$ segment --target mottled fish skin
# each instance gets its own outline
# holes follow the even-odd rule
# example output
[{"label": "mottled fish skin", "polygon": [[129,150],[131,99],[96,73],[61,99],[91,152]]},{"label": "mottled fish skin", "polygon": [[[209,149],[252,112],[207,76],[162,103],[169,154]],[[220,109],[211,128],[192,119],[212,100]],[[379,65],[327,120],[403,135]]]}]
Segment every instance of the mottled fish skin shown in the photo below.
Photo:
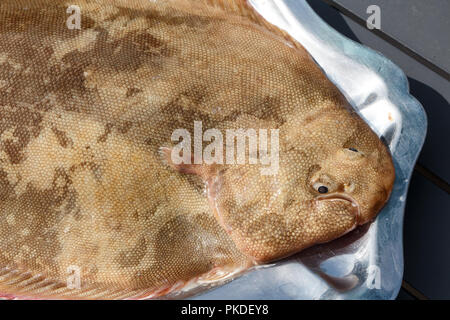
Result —
[{"label": "mottled fish skin", "polygon": [[[253,13],[245,1],[133,0],[98,1],[2,0],[0,4],[0,293],[11,296],[43,298],[139,298],[160,296],[198,282],[219,280],[256,264],[279,259],[317,243],[330,241],[373,219],[389,197],[394,178],[394,170],[388,150],[321,71],[302,47]],[[209,168],[200,165],[197,176],[175,171],[160,154],[160,147],[171,145],[171,133],[178,128],[192,129],[194,121],[202,121],[204,128],[278,128],[280,132],[280,172],[273,176],[261,176],[258,165],[240,165]],[[71,4],[81,6],[81,30],[71,30],[66,27],[67,9]],[[67,288],[68,269],[79,266],[81,273],[81,288]],[[317,184],[327,185],[330,199],[322,199],[317,190]]]}]

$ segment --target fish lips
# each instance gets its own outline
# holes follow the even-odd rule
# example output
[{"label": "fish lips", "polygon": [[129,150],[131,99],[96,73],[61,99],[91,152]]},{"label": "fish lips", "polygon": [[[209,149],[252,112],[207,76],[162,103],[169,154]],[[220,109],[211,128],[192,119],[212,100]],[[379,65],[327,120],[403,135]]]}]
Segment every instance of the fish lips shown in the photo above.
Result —
[{"label": "fish lips", "polygon": [[354,228],[358,226],[360,224],[361,220],[361,213],[360,206],[356,200],[352,197],[347,194],[341,193],[330,193],[332,194],[322,195],[316,197],[316,201],[345,201],[349,202],[354,209],[352,210],[352,214],[354,214],[355,218],[355,224]]}]

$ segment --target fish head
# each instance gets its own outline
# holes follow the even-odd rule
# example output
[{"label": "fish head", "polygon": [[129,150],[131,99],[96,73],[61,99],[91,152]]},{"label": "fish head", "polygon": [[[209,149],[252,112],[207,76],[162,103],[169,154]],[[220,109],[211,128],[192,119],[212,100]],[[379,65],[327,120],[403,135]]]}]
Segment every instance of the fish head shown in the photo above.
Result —
[{"label": "fish head", "polygon": [[349,214],[357,213],[356,221],[358,226],[373,220],[388,200],[390,194],[394,183],[395,173],[393,162],[388,150],[381,140],[377,139],[369,143],[365,143],[347,144],[345,147],[339,148],[317,166],[316,170],[310,177],[308,182],[310,190],[315,195],[315,199],[320,202],[332,202],[337,200],[346,202],[357,210],[348,210]]},{"label": "fish head", "polygon": [[[238,249],[258,264],[270,262],[289,256],[314,245],[331,241],[374,219],[388,199],[393,185],[395,174],[393,163],[388,149],[372,131],[361,129],[355,138],[346,136],[339,141],[335,139],[317,149],[322,158],[316,162],[306,162],[304,153],[282,153],[280,170],[278,174],[267,176],[261,175],[259,166],[245,165],[235,165],[219,171],[213,170],[208,166],[189,165],[177,170],[186,173],[194,173],[204,178],[207,183],[208,196],[211,207],[219,223],[230,236]],[[312,154],[309,159],[319,159],[318,155]],[[305,174],[302,167],[308,167],[309,173]]]}]

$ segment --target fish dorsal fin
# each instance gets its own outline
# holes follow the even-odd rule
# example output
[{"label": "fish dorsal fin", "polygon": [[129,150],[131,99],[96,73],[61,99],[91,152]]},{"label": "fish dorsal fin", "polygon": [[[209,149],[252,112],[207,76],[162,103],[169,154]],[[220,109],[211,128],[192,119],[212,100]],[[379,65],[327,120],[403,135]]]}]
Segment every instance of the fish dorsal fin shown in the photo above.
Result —
[{"label": "fish dorsal fin", "polygon": [[249,2],[248,0],[168,0],[171,1],[187,4],[198,8],[205,5],[222,10],[224,12],[244,17],[256,24],[262,27],[273,34],[278,36],[294,47],[302,51],[306,52],[303,46],[296,41],[290,34],[269,22],[260,14],[256,10]]}]

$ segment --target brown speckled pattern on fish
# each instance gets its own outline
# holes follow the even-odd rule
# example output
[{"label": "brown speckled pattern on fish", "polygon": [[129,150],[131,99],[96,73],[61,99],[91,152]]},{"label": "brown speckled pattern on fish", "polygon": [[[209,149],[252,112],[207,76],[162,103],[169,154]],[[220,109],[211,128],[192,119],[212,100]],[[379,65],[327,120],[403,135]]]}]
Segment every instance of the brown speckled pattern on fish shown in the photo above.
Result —
[{"label": "brown speckled pattern on fish", "polygon": [[[276,260],[315,244],[330,241],[373,219],[387,200],[393,185],[394,170],[388,150],[364,122],[352,110],[347,101],[316,65],[304,49],[282,32],[264,21],[242,0],[203,1],[183,0],[97,0],[49,1],[1,0],[0,5],[0,293],[12,297],[51,298],[124,298],[155,297],[200,283],[219,281],[257,264]],[[202,121],[204,129],[259,128],[280,129],[280,169],[278,175],[262,176],[258,165],[199,166],[188,175],[183,168],[172,167],[159,148],[172,146],[171,135],[177,127],[192,130],[194,121]],[[81,30],[71,30],[66,27],[69,5],[81,6]],[[65,285],[71,265],[81,268],[81,289],[71,289]],[[317,191],[317,185],[326,185],[329,192],[325,196]]]}]

